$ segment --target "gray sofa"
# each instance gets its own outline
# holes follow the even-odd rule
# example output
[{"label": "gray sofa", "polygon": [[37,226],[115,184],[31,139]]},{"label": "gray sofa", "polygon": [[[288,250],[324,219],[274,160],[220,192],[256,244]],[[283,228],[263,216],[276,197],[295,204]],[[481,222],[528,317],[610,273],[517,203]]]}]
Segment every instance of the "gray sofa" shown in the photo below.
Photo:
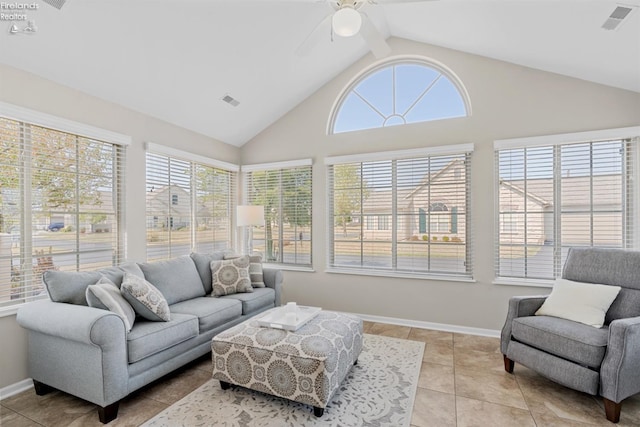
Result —
[{"label": "gray sofa", "polygon": [[[58,389],[98,405],[100,422],[106,423],[117,417],[119,401],[130,393],[211,351],[211,338],[220,332],[280,303],[282,272],[272,269],[264,268],[264,288],[256,288],[250,293],[240,293],[216,298],[210,297],[212,286],[211,261],[223,259],[224,252],[210,254],[193,254],[166,261],[141,264],[130,263],[94,272],[47,272],[44,278],[51,300],[33,302],[20,308],[17,315],[17,322],[28,331],[28,366],[37,394],[41,395],[53,389]],[[88,306],[85,294],[86,288],[104,276],[120,287],[125,272],[142,277],[159,289],[169,304],[171,314],[169,322],[157,322],[136,318],[132,330],[127,334],[123,319],[110,311]]]},{"label": "gray sofa", "polygon": [[607,419],[612,422],[619,422],[621,402],[626,398],[640,392],[640,252],[616,249],[586,248],[570,248],[562,273],[563,278],[571,281],[620,286],[621,290],[606,313],[604,327],[598,328],[556,317],[533,315],[545,302],[546,296],[511,298],[506,321],[501,333],[501,350],[504,355],[505,371],[512,373],[516,362],[528,367],[544,376],[573,389],[593,395],[599,395],[603,397]]}]

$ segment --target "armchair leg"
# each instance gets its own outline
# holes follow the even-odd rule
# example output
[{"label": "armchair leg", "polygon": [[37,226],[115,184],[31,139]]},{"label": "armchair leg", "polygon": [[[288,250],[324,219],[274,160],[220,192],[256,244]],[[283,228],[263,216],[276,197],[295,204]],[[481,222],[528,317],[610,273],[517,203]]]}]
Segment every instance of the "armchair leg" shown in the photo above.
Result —
[{"label": "armchair leg", "polygon": [[503,355],[504,363],[504,367],[505,371],[509,373],[513,373],[514,367],[514,361],[509,359],[506,355]]},{"label": "armchair leg", "polygon": [[607,420],[613,423],[618,423],[620,418],[621,407],[621,403],[616,403],[606,398],[603,398],[604,403],[605,407],[605,412]]},{"label": "armchair leg", "polygon": [[114,403],[113,403],[104,407],[98,407],[98,411],[99,419],[101,423],[106,424],[117,418],[119,406],[119,401]]}]

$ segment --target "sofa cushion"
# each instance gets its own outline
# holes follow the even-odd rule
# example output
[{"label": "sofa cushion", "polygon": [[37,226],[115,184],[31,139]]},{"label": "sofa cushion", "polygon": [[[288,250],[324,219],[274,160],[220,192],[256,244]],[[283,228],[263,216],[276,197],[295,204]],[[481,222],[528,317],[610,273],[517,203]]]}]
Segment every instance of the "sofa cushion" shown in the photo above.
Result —
[{"label": "sofa cushion", "polygon": [[131,305],[137,314],[148,320],[155,321],[170,321],[170,314],[167,302],[159,290],[146,280],[130,273],[125,273],[121,288],[121,292],[124,297]]},{"label": "sofa cushion", "polygon": [[126,332],[129,332],[134,324],[136,314],[133,308],[122,295],[116,284],[111,281],[108,277],[104,276],[95,284],[87,286],[86,297],[89,306],[111,311],[121,317],[125,325]]},{"label": "sofa cushion", "polygon": [[44,272],[43,279],[51,300],[55,302],[71,303],[78,305],[88,305],[85,294],[87,287],[96,283],[100,280],[101,276],[100,272],[69,272],[50,270]]},{"label": "sofa cushion", "polygon": [[210,294],[212,291],[212,283],[211,262],[224,259],[224,255],[232,253],[229,251],[220,251],[207,254],[199,253],[191,253],[190,256],[192,259],[201,278],[206,294]]},{"label": "sofa cushion", "polygon": [[227,322],[241,316],[242,312],[242,305],[236,300],[227,300],[218,298],[200,297],[174,304],[170,306],[171,313],[189,314],[198,317],[199,329],[202,332],[210,330],[222,325]]},{"label": "sofa cushion", "polygon": [[552,316],[574,321],[589,325],[598,328],[602,327],[605,321],[605,316],[609,308],[621,289],[619,286],[615,286],[586,283],[572,281],[565,279],[558,278],[555,282],[551,293],[546,299],[541,307],[536,311],[535,315]]},{"label": "sofa cushion", "polygon": [[164,261],[145,263],[139,265],[144,274],[146,280],[154,285],[164,296],[169,305],[179,302],[206,295],[203,285],[193,260],[189,256],[185,255],[180,257]]},{"label": "sofa cushion", "polygon": [[246,315],[263,309],[270,308],[275,306],[275,292],[272,288],[257,288],[251,293],[239,293],[220,297],[221,300],[228,299],[233,299],[241,301],[242,306],[242,314]]},{"label": "sofa cushion", "polygon": [[514,319],[512,325],[512,336],[516,340],[568,360],[597,369],[601,364],[605,354],[608,341],[608,326],[598,329],[588,325],[560,318],[545,316],[529,316]]},{"label": "sofa cushion", "polygon": [[133,363],[155,354],[194,337],[198,336],[198,321],[196,317],[191,315],[172,313],[170,321],[164,322],[140,321],[136,323],[127,337],[128,362]]},{"label": "sofa cushion", "polygon": [[249,276],[249,256],[244,256],[228,260],[211,261],[212,280],[213,290],[211,295],[217,297],[245,292],[253,292],[253,288]]}]

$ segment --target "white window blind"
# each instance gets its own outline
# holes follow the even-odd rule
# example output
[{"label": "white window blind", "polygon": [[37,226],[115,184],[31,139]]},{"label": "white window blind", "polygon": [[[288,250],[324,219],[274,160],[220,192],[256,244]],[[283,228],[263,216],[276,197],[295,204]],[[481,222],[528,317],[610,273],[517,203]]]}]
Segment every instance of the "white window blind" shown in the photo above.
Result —
[{"label": "white window blind", "polygon": [[253,251],[262,253],[265,262],[292,266],[311,267],[312,261],[312,167],[310,158],[305,160],[267,164],[242,166],[244,186],[244,204],[264,206],[265,216],[265,227],[256,227],[253,231]]},{"label": "white window blind", "polygon": [[638,138],[622,138],[593,140],[586,133],[564,138],[551,136],[545,146],[543,137],[528,140],[496,141],[497,230],[495,271],[498,279],[551,280],[560,276],[569,246],[586,246],[631,248],[637,245],[636,237],[638,222],[637,200]]},{"label": "white window blind", "polygon": [[[41,280],[43,273],[48,270],[75,271],[90,270],[116,265],[124,260],[124,170],[126,147],[121,145],[46,127],[17,119],[0,117],[0,307],[26,302],[47,295]],[[42,115],[47,123],[57,124],[54,117]],[[19,117],[24,111],[10,108]],[[76,129],[87,129],[91,134],[91,128],[78,125]],[[70,122],[59,120],[62,128]],[[41,115],[32,112],[32,116],[37,120]]]},{"label": "white window blind", "polygon": [[[160,146],[150,145],[146,158],[146,206],[147,228],[147,261],[160,260],[188,254],[192,251],[201,252],[210,252],[232,247],[233,241],[232,219],[235,206],[237,182],[237,172],[232,164],[229,169],[191,160],[189,153],[184,153],[180,158],[180,152],[173,150],[171,155],[165,154]],[[226,164],[212,160],[211,164]]]},{"label": "white window blind", "polygon": [[363,161],[353,161],[355,156],[327,159],[329,200],[328,205],[329,257],[328,264],[331,269],[368,273],[426,276],[452,276],[469,279],[472,274],[470,199],[470,156],[474,146],[466,144],[452,147],[362,155]]}]

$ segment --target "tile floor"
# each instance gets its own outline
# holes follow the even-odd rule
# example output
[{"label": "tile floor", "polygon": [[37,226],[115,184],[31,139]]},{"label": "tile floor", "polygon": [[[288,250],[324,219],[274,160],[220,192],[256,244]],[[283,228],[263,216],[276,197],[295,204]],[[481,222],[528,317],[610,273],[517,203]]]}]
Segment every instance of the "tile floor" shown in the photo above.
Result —
[{"label": "tile floor", "polygon": [[[516,426],[559,427],[614,426],[605,419],[602,403],[599,399],[558,386],[516,363],[515,375],[505,374],[498,339],[368,322],[364,322],[366,333],[423,341],[426,345],[411,422],[412,427],[478,426],[483,427]],[[0,427],[47,426],[100,426],[94,405],[60,392],[54,392],[44,396],[36,396],[32,389],[0,402]],[[119,416],[109,426],[137,426],[200,386],[210,378],[210,359],[205,356],[182,369],[136,392],[121,402]],[[640,427],[640,394],[624,402],[619,427]]]}]

